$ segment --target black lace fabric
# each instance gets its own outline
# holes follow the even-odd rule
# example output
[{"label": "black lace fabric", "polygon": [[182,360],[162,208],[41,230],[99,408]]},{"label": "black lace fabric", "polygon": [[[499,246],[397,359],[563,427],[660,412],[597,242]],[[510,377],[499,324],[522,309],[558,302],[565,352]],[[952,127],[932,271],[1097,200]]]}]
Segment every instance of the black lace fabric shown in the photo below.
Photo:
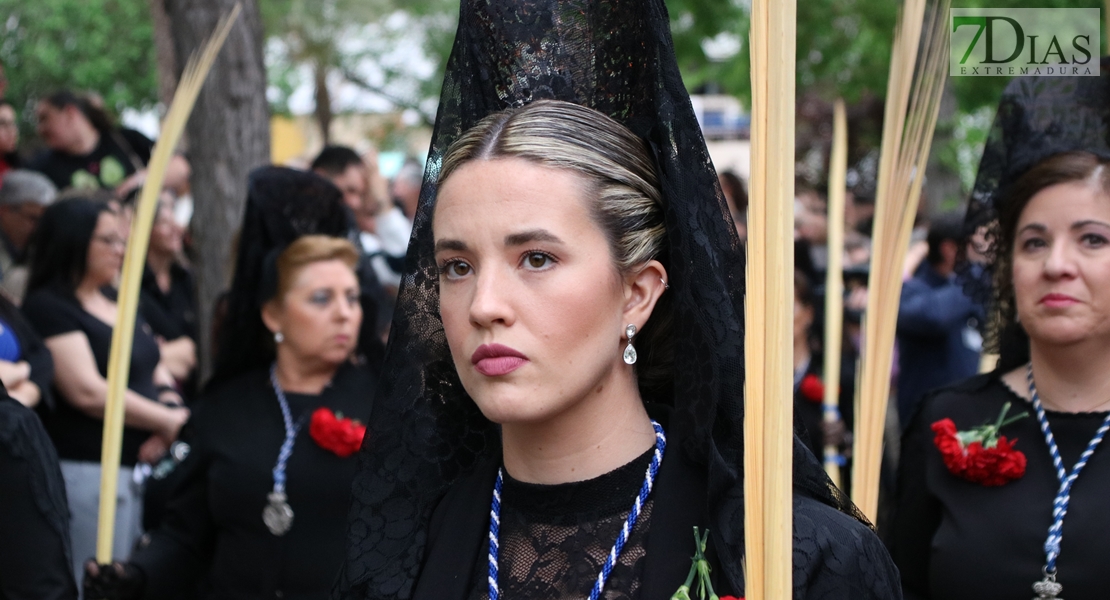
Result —
[{"label": "black lace fabric", "polygon": [[[505,473],[502,493],[499,566],[499,590],[503,600],[580,600],[588,597],[608,554],[625,522],[642,485],[653,449],[621,468],[591,480],[555,485],[543,485],[518,482]],[[637,597],[642,575],[645,536],[650,526],[653,502],[649,497],[608,579],[601,597],[607,600],[629,600]],[[485,600],[489,598],[487,581],[488,565],[488,545],[475,566],[470,600]]]},{"label": "black lace fabric", "polygon": [[[455,371],[439,314],[438,272],[434,257],[432,219],[442,158],[450,143],[488,114],[548,97],[591,107],[616,119],[647,141],[655,154],[665,207],[668,255],[662,257],[670,287],[657,311],[668,310],[675,330],[673,380],[664,390],[641,390],[644,400],[669,405],[673,410],[667,432],[677,440],[666,452],[680,453],[707,473],[706,513],[710,515],[711,543],[720,558],[720,574],[732,589],[742,589],[743,517],[744,256],[675,59],[664,0],[462,0],[457,36],[448,62],[422,190],[391,331],[386,360],[352,490],[347,560],[335,589],[335,598],[410,598],[423,563],[429,516],[448,488],[484,459],[500,461],[499,432],[466,394]],[[795,492],[864,520],[848,500],[831,484],[817,460],[795,439]]]},{"label": "black lace fabric", "polygon": [[992,315],[988,319],[984,351],[998,352],[1005,336],[1013,335],[1013,307],[1007,295],[1009,286],[996,285],[997,265],[1004,266],[1006,261],[999,262],[997,229],[999,208],[1005,201],[1012,185],[1029,169],[1046,158],[1066,151],[1083,150],[1110,158],[1110,56],[1101,58],[1099,77],[1049,77],[1029,76],[1014,78],[1004,90],[983,153],[966,213],[966,230],[970,234],[984,227],[986,236],[979,239],[979,250],[988,259],[988,267],[980,271],[964,260],[960,266],[966,289],[973,298],[992,307]]}]

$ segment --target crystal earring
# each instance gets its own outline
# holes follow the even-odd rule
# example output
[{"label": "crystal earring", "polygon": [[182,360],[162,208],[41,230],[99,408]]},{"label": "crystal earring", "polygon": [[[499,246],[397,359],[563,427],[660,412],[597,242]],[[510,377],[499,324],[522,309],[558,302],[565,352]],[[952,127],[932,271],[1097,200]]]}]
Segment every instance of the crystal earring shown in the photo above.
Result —
[{"label": "crystal earring", "polygon": [[637,360],[637,353],[632,344],[633,339],[637,332],[637,327],[633,324],[628,324],[625,331],[628,343],[623,353],[623,359],[626,364],[633,365]]},{"label": "crystal earring", "polygon": [[284,335],[279,331],[274,333],[274,342],[277,344],[281,344],[284,340]]}]

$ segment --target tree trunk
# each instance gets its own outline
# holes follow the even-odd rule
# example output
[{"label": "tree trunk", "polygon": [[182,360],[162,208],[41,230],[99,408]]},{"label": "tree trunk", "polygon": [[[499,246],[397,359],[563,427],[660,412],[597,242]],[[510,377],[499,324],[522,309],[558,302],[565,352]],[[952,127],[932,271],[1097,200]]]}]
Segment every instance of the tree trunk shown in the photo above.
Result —
[{"label": "tree trunk", "polygon": [[[200,325],[199,351],[202,382],[211,374],[211,334],[212,310],[219,295],[227,288],[233,265],[231,244],[240,226],[246,198],[249,171],[270,161],[270,116],[266,96],[266,79],[263,58],[263,30],[257,0],[239,0],[243,5],[243,11],[231,32],[199,96],[186,130],[190,141],[189,159],[192,167],[191,187],[195,205],[192,227]],[[171,20],[176,53],[181,64],[210,36],[219,18],[233,8],[237,0],[166,0],[166,8]]]},{"label": "tree trunk", "polygon": [[330,141],[330,127],[333,117],[331,105],[330,91],[327,84],[327,78],[328,68],[324,60],[320,58],[314,63],[315,105],[315,115],[324,145],[328,145]]},{"label": "tree trunk", "polygon": [[172,29],[169,16],[166,8],[166,0],[148,0],[153,28],[158,80],[159,99],[164,106],[163,112],[159,117],[163,117],[171,102],[176,89],[181,68],[177,60],[177,54],[172,35]]}]

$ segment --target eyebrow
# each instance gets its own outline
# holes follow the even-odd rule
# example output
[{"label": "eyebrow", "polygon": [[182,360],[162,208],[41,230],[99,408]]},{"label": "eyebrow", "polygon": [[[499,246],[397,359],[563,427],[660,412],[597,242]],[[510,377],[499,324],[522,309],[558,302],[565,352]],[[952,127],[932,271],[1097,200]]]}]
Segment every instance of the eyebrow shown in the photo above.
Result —
[{"label": "eyebrow", "polygon": [[[1103,221],[1089,219],[1087,220],[1077,221],[1068,228],[1073,231],[1092,225],[1108,228],[1110,228],[1110,224]],[[1018,232],[1018,235],[1028,230],[1032,230],[1042,234],[1048,230],[1046,225],[1039,223],[1031,223],[1021,228]]]},{"label": "eyebrow", "polygon": [[435,243],[434,251],[438,253],[442,251],[465,251],[469,248],[465,243],[459,240],[447,239],[442,239]]},{"label": "eyebrow", "polygon": [[532,242],[540,242],[563,243],[560,238],[544,229],[535,229],[522,232],[510,234],[505,237],[505,245],[510,247],[523,245]]},{"label": "eyebrow", "polygon": [[1110,228],[1110,224],[1106,223],[1107,222],[1091,219],[1080,221],[1073,224],[1071,227],[1072,230],[1079,229],[1088,226],[1093,225]]}]

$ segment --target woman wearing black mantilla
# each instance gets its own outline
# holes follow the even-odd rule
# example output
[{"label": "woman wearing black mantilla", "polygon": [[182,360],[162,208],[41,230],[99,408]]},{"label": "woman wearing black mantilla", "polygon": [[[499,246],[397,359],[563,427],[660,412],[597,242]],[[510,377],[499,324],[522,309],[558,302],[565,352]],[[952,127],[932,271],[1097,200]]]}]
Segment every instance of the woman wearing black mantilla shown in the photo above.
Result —
[{"label": "woman wearing black mantilla", "polygon": [[[710,530],[708,552],[717,594],[743,595],[743,546],[743,282],[731,276],[743,257],[674,59],[663,2],[567,4],[537,1],[515,3],[463,2],[458,36],[448,67],[425,182],[393,325],[390,348],[354,487],[347,560],[334,594],[336,598],[617,598],[665,599],[677,591],[690,571],[694,526]],[[795,598],[899,598],[898,577],[884,549],[848,501],[831,486],[815,458],[795,439]]]},{"label": "woman wearing black mantilla", "polygon": [[912,599],[1027,598],[1089,600],[1106,597],[1106,567],[1110,549],[1110,523],[1105,510],[1110,491],[1110,451],[1103,440],[1110,429],[1110,191],[1110,57],[1102,57],[1100,77],[1016,78],[1006,88],[982,159],[967,218],[971,227],[989,227],[984,253],[992,259],[984,284],[993,282],[987,347],[1001,352],[996,369],[936,391],[925,398],[904,435],[892,552],[902,572],[905,596]]}]

